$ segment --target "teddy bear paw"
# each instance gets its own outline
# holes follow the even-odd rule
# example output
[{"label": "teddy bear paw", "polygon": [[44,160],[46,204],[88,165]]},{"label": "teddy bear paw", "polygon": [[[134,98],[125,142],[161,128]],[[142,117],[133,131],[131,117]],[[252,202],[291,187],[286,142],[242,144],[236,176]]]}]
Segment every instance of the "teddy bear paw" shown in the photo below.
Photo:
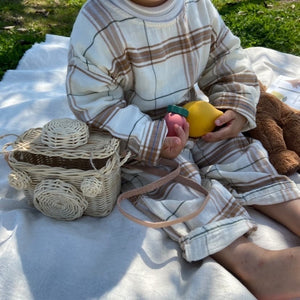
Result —
[{"label": "teddy bear paw", "polygon": [[273,165],[279,174],[286,175],[290,175],[300,170],[300,157],[293,151],[289,150],[285,150],[278,153],[271,153],[269,157],[270,161]]}]

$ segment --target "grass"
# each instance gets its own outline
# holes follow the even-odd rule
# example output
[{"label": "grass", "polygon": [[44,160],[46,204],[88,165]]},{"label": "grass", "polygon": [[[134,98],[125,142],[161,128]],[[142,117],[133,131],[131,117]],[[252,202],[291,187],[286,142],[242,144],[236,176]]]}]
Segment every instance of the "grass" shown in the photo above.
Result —
[{"label": "grass", "polygon": [[[66,36],[70,35],[75,18],[79,11],[85,0],[0,0],[0,80],[7,69],[15,69],[24,52],[36,42],[44,41],[46,33]],[[299,38],[300,26],[300,1],[296,0],[211,0],[215,5],[222,16],[225,22],[234,33],[241,38],[242,46],[245,47],[261,46],[296,55],[300,55],[300,42]]]},{"label": "grass", "polygon": [[271,1],[253,0],[239,1],[213,0],[228,27],[238,36],[239,36],[244,47],[250,47],[261,46],[300,56],[300,1],[283,1]]},{"label": "grass", "polygon": [[20,59],[26,50],[32,46],[35,42],[40,42],[44,40],[46,34],[53,34],[66,36],[70,35],[74,21],[81,7],[85,0],[0,0],[0,80],[7,69],[15,69]]}]

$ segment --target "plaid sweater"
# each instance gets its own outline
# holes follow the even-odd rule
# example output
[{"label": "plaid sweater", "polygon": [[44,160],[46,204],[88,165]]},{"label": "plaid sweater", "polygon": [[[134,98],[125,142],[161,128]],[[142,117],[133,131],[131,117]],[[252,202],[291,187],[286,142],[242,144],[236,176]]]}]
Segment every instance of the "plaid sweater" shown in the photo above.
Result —
[{"label": "plaid sweater", "polygon": [[[128,148],[135,153],[137,159],[155,164],[158,160],[161,148],[167,132],[167,126],[162,118],[168,104],[179,104],[195,99],[195,83],[208,98],[210,102],[221,110],[232,109],[246,117],[248,121],[245,131],[255,126],[255,113],[259,92],[257,78],[251,70],[248,59],[240,46],[240,40],[230,32],[209,0],[170,0],[160,7],[144,9],[134,4],[126,6],[126,1],[105,0],[89,0],[83,7],[78,16],[71,35],[66,86],[69,105],[76,117],[95,127],[109,131],[112,135],[126,141]],[[162,7],[165,13],[159,12]]]}]

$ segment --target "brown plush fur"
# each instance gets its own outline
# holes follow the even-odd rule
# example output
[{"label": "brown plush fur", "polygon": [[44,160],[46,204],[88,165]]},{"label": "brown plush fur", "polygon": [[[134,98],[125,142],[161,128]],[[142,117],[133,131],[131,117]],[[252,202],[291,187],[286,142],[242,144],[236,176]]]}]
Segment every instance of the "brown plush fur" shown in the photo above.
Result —
[{"label": "brown plush fur", "polygon": [[269,159],[279,174],[290,175],[300,169],[300,111],[292,108],[271,94],[266,92],[265,86],[261,85],[261,93],[257,108],[257,112],[256,119],[257,127],[249,132],[251,137],[260,140],[263,145],[269,154]]}]

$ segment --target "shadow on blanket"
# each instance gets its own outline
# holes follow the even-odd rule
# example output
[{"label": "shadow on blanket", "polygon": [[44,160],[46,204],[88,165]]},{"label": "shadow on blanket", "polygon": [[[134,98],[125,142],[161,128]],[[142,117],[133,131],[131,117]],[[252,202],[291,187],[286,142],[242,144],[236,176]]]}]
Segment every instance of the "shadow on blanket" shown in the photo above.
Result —
[{"label": "shadow on blanket", "polygon": [[[195,263],[187,263],[181,256],[181,251],[178,244],[169,239],[163,230],[155,230],[142,227],[126,219],[115,209],[108,217],[102,218],[85,217],[71,222],[58,221],[47,217],[27,205],[23,193],[12,189],[8,185],[7,177],[9,169],[5,161],[0,158],[0,269],[0,281],[1,299],[120,299],[215,299],[255,299],[251,293],[233,276],[211,258]],[[0,85],[0,135],[11,133],[20,134],[31,127],[40,127],[53,118],[73,117],[67,105],[64,82],[67,60],[68,38],[48,35],[45,43],[37,44],[26,53],[16,70],[7,71]],[[279,74],[300,76],[299,58],[264,48],[249,48],[247,52],[261,81],[266,85]],[[258,224],[258,230],[250,236],[253,241],[263,247],[277,249],[300,245],[300,240],[285,228],[249,207],[248,212]],[[143,218],[142,214],[125,201],[125,209],[138,217]],[[294,181],[300,183],[299,176],[293,176]]]}]

